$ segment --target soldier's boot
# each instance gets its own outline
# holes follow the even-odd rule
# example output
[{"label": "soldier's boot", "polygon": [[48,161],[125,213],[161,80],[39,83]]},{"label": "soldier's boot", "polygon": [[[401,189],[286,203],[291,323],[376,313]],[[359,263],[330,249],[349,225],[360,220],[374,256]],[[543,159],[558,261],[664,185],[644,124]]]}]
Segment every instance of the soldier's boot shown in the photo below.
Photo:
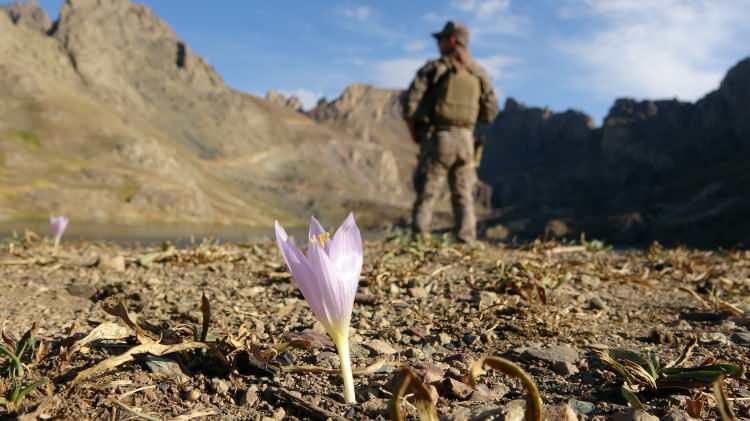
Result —
[{"label": "soldier's boot", "polygon": [[476,182],[476,173],[473,165],[465,165],[457,168],[450,173],[451,200],[454,214],[456,239],[460,242],[467,243],[473,243],[476,239],[476,219],[474,205],[473,194]]}]

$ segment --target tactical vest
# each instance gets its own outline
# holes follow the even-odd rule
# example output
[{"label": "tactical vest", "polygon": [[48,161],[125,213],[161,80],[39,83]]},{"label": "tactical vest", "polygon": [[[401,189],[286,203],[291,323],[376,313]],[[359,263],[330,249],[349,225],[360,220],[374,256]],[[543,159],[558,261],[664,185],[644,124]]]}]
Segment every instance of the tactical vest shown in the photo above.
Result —
[{"label": "tactical vest", "polygon": [[481,84],[479,78],[470,72],[462,66],[455,66],[450,68],[440,80],[436,87],[435,105],[432,122],[437,125],[473,127],[476,123],[480,109]]}]

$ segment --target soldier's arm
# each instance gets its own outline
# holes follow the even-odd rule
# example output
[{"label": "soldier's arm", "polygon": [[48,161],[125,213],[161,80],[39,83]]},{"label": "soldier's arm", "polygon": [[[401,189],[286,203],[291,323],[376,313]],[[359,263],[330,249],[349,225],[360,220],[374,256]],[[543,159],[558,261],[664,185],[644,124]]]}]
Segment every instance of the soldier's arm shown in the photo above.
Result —
[{"label": "soldier's arm", "polygon": [[499,111],[498,104],[498,98],[492,85],[491,79],[487,73],[482,70],[479,76],[481,84],[480,109],[479,118],[479,122],[484,123],[492,123]]},{"label": "soldier's arm", "polygon": [[411,83],[403,98],[403,106],[404,118],[414,123],[421,123],[414,120],[420,117],[417,114],[421,102],[427,93],[436,68],[434,60],[426,63],[423,67],[419,69],[414,79]]},{"label": "soldier's arm", "polygon": [[426,121],[419,121],[426,116],[419,116],[418,112],[420,104],[429,89],[431,79],[435,69],[433,62],[427,62],[423,67],[419,69],[414,79],[407,90],[402,97],[403,117],[409,129],[412,139],[415,143],[419,143],[420,139],[417,132],[417,126],[427,123]]}]

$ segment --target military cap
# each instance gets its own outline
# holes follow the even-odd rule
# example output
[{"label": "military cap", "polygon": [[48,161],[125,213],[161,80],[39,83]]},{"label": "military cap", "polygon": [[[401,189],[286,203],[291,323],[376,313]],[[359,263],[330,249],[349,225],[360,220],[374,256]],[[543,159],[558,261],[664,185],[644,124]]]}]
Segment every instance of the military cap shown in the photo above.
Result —
[{"label": "military cap", "polygon": [[467,27],[461,24],[454,21],[448,21],[440,32],[433,33],[432,36],[439,40],[439,39],[451,36],[455,36],[458,43],[464,46],[468,46],[469,40],[469,31]]}]

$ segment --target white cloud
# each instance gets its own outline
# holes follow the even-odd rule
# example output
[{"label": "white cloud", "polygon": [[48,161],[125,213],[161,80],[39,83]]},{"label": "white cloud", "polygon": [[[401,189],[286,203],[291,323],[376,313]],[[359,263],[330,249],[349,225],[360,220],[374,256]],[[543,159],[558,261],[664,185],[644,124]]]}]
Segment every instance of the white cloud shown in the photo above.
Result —
[{"label": "white cloud", "polygon": [[372,17],[373,13],[373,9],[367,6],[357,6],[355,7],[349,7],[342,9],[341,13],[345,16],[359,21],[365,21]]},{"label": "white cloud", "polygon": [[452,0],[452,6],[465,12],[474,14],[477,18],[484,19],[496,16],[498,14],[507,12],[510,7],[511,0]]},{"label": "white cloud", "polygon": [[527,34],[530,21],[527,17],[514,13],[511,9],[511,0],[451,0],[450,5],[452,8],[458,10],[465,18],[472,35],[472,39],[487,43],[495,43],[494,35],[506,35],[523,36]]},{"label": "white cloud", "polygon": [[321,97],[323,97],[322,93],[316,92],[304,88],[300,88],[295,90],[289,91],[278,91],[283,95],[287,97],[293,96],[297,96],[303,104],[305,110],[308,110],[316,106],[318,101]]},{"label": "white cloud", "polygon": [[407,42],[404,46],[404,50],[411,53],[423,51],[427,47],[427,43],[425,41],[419,40],[412,40],[414,41]]},{"label": "white cloud", "polygon": [[521,59],[515,57],[497,54],[489,56],[479,57],[475,59],[482,65],[492,78],[494,80],[506,79],[512,77],[511,68],[521,63]]},{"label": "white cloud", "polygon": [[683,0],[654,0],[647,2],[636,0],[571,0],[560,12],[561,17],[571,19],[590,19],[589,26],[596,28],[578,37],[564,40],[558,44],[561,50],[569,54],[584,70],[578,83],[588,85],[600,96],[671,97],[693,100],[716,88],[728,67],[743,54],[740,43],[750,35],[745,16],[737,10],[748,10],[750,0],[697,0],[688,2]]},{"label": "white cloud", "polygon": [[406,88],[415,76],[417,70],[426,63],[426,58],[400,58],[396,59],[390,59],[384,60],[374,63],[373,68],[373,78],[375,83],[379,86],[386,88]]}]

